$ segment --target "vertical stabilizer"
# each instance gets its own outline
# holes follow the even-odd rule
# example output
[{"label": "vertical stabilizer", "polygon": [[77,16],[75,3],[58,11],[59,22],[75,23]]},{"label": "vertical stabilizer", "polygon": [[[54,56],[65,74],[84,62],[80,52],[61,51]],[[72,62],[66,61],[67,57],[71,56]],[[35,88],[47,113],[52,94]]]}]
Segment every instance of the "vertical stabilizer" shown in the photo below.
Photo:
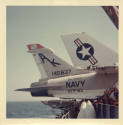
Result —
[{"label": "vertical stabilizer", "polygon": [[79,66],[85,69],[89,66],[96,66],[100,67],[107,66],[114,66],[118,61],[118,54],[109,48],[102,44],[97,41],[96,40],[85,33],[77,33],[73,34],[67,35],[62,35],[62,38],[65,45],[70,56],[72,61],[75,66]]},{"label": "vertical stabilizer", "polygon": [[28,45],[27,45],[29,52],[32,52],[33,57],[36,63],[42,78],[43,79],[47,78],[47,75],[43,67],[40,63],[40,60],[35,52],[34,54],[33,51],[38,50],[44,47],[39,44],[30,44]]},{"label": "vertical stabilizer", "polygon": [[50,78],[54,78],[66,76],[73,74],[75,71],[74,67],[71,67],[73,66],[69,64],[57,56],[55,55],[51,49],[46,48],[39,44],[31,44],[26,46],[28,47],[30,53],[32,53],[35,60],[42,76],[44,77],[42,78],[46,78],[46,77],[50,79]]}]

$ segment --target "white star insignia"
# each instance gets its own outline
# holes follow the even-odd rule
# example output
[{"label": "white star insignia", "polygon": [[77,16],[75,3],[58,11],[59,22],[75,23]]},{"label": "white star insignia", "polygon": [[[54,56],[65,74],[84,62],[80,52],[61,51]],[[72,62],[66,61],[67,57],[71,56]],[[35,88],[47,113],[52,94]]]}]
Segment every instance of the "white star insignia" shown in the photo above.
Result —
[{"label": "white star insignia", "polygon": [[86,55],[90,55],[89,51],[91,47],[86,48],[84,46],[82,50],[77,53],[79,53],[83,55],[83,59]]}]

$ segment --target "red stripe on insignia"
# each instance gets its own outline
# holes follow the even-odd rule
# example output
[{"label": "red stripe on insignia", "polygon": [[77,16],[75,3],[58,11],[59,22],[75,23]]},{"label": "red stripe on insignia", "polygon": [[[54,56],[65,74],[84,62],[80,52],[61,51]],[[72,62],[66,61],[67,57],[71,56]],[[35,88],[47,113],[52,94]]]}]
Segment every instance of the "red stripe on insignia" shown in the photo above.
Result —
[{"label": "red stripe on insignia", "polygon": [[94,64],[94,60],[92,59],[92,55],[89,59],[90,60],[92,64]]},{"label": "red stripe on insignia", "polygon": [[76,40],[75,43],[78,47],[79,45],[77,41]]},{"label": "red stripe on insignia", "polygon": [[82,45],[81,41],[79,40],[77,40],[79,45]]},{"label": "red stripe on insignia", "polygon": [[80,46],[81,45],[78,39],[77,42],[79,45]]},{"label": "red stripe on insignia", "polygon": [[83,45],[81,41],[78,39],[77,38],[74,42],[78,47]]},{"label": "red stripe on insignia", "polygon": [[95,63],[94,59],[91,55],[91,61],[92,59],[93,63]]}]

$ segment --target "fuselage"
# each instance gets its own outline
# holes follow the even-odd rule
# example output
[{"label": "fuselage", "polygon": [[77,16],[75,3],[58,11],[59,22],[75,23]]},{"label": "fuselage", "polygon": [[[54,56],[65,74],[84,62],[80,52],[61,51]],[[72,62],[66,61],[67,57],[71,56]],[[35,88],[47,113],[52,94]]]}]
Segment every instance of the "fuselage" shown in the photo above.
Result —
[{"label": "fuselage", "polygon": [[[92,98],[97,96],[101,96],[103,93],[105,89],[110,88],[112,87],[114,83],[118,80],[118,74],[117,69],[115,69],[111,70],[111,68],[104,68],[106,69],[95,70],[92,72],[87,73],[83,74],[69,76],[52,79],[46,80],[45,83],[42,84],[41,82],[35,86],[32,87],[42,88],[42,91],[40,91],[40,96],[54,96],[64,98]],[[38,94],[34,95],[37,96],[38,96]],[[43,92],[44,92],[46,93],[44,94]],[[37,91],[36,89],[35,92]]]}]

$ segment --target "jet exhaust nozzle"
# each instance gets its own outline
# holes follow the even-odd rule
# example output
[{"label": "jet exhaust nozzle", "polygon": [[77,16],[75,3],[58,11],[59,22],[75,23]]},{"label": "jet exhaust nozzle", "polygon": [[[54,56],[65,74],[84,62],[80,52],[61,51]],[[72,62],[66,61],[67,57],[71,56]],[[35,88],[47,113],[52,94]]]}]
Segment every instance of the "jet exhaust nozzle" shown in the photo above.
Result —
[{"label": "jet exhaust nozzle", "polygon": [[39,97],[40,96],[50,96],[51,98],[51,95],[48,95],[48,91],[47,87],[39,87],[35,88],[27,88],[17,89],[14,91],[21,91],[30,92],[31,94],[31,96]]},{"label": "jet exhaust nozzle", "polygon": [[31,88],[31,95],[34,96],[48,96],[48,89],[45,87],[41,87],[39,88]]}]

